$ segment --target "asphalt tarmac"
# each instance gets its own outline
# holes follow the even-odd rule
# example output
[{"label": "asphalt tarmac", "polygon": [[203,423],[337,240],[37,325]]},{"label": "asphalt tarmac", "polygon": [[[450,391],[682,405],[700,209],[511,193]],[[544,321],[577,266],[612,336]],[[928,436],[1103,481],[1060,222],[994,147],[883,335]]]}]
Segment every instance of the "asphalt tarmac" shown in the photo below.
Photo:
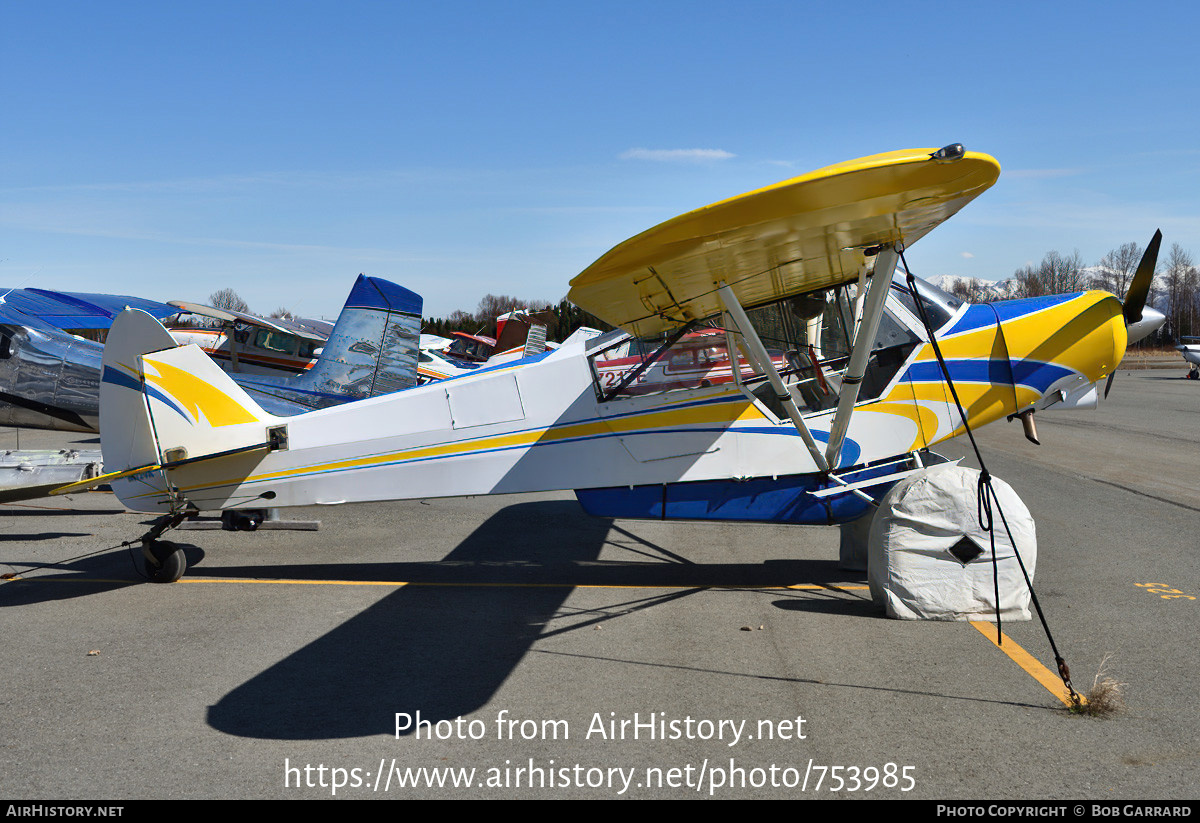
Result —
[{"label": "asphalt tarmac", "polygon": [[[286,516],[321,520],[320,531],[178,531],[190,568],[177,585],[144,583],[126,541],[139,537],[147,521],[102,492],[5,505],[0,516],[0,570],[20,577],[0,583],[0,618],[6,645],[0,701],[0,795],[21,799],[252,798],[646,798],[1195,799],[1200,793],[1200,718],[1193,693],[1199,660],[1200,385],[1178,369],[1119,373],[1111,398],[1096,411],[1038,413],[1041,447],[1026,443],[1017,424],[993,424],[978,436],[989,469],[1012,485],[1032,511],[1039,531],[1036,590],[1077,688],[1089,688],[1099,668],[1125,685],[1126,712],[1107,719],[1075,715],[1038,678],[1056,666],[1040,622],[1004,623],[1008,654],[970,623],[889,621],[870,600],[863,574],[839,570],[837,528],[614,521],[585,516],[569,493],[297,509]],[[21,449],[94,440],[24,432]],[[939,450],[957,458],[969,450],[961,439]],[[1013,656],[1018,645],[1036,660],[1026,671]],[[15,433],[5,430],[0,446],[15,447]]]}]

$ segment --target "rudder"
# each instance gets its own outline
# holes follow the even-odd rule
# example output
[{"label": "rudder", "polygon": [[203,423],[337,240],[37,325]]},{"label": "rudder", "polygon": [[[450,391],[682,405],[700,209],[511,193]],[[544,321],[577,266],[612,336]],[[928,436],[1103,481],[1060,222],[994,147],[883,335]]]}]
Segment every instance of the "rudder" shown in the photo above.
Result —
[{"label": "rudder", "polygon": [[112,481],[113,490],[127,507],[143,511],[162,511],[181,501],[168,484],[167,472],[161,466],[260,446],[271,439],[270,428],[282,420],[267,413],[196,345],[178,347],[159,323],[143,312],[127,310],[115,320],[104,352],[100,418],[102,451],[107,471],[121,471],[147,466],[147,472]]},{"label": "rudder", "polygon": [[417,384],[417,364],[419,353],[419,338],[423,301],[420,295],[388,281],[360,274],[324,347],[317,363],[307,373],[291,381],[288,387],[311,390],[352,399],[372,397],[412,387]]}]

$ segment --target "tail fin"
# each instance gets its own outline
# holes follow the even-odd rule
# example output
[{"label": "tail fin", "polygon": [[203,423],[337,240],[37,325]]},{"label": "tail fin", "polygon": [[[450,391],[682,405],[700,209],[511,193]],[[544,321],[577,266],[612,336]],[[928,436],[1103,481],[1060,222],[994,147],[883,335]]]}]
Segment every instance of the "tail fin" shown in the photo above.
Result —
[{"label": "tail fin", "polygon": [[549,310],[531,312],[524,310],[516,310],[497,317],[497,341],[494,351],[497,355],[518,347],[522,348],[522,358],[546,351],[548,324],[554,321],[554,313]]},{"label": "tail fin", "polygon": [[522,357],[527,357],[547,351],[547,339],[548,327],[544,324],[535,324],[530,327],[523,350]]},{"label": "tail fin", "polygon": [[289,414],[393,392],[416,385],[420,326],[423,301],[419,295],[386,280],[360,274],[316,364],[304,374],[295,377],[239,376],[238,383],[278,414]]},{"label": "tail fin", "polygon": [[420,327],[423,299],[415,293],[388,281],[360,274],[353,288],[317,363],[306,373],[288,382],[290,387],[341,395],[356,399],[390,393],[416,385]]},{"label": "tail fin", "polygon": [[167,470],[172,464],[193,463],[199,458],[229,455],[260,447],[271,441],[271,427],[284,421],[263,411],[238,385],[195,345],[179,347],[153,318],[141,311],[126,310],[114,322],[104,350],[100,416],[101,446],[106,470],[119,472],[145,467],[145,472],[112,481],[113,490],[125,506],[140,511],[162,511],[179,502],[177,491],[168,485]]},{"label": "tail fin", "polygon": [[107,336],[102,358],[100,390],[100,429],[103,461],[108,471],[119,471],[160,462],[143,396],[140,358],[143,354],[176,347],[175,342],[157,320],[141,310],[127,309],[116,317]]}]

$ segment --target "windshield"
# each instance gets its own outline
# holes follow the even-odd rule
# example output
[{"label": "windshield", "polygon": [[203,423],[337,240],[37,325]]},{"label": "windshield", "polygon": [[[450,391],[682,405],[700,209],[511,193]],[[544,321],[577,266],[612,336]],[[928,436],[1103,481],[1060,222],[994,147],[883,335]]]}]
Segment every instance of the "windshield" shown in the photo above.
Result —
[{"label": "windshield", "polygon": [[[961,300],[925,280],[914,276],[914,281],[917,293],[926,312],[932,329],[936,331],[950,321],[963,304]],[[920,321],[921,316],[909,290],[906,276],[898,269],[891,285],[892,292],[911,313]]]}]

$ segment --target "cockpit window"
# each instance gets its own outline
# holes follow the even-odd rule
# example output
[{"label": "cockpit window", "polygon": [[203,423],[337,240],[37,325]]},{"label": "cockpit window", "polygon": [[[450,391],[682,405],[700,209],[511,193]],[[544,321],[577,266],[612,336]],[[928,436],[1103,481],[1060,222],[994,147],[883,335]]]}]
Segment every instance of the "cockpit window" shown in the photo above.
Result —
[{"label": "cockpit window", "polygon": [[[914,277],[914,281],[917,293],[926,312],[932,329],[936,331],[949,322],[963,304],[961,300],[923,279]],[[901,272],[897,274],[891,285],[892,292],[909,311],[920,321],[921,316],[909,290],[907,280]]]},{"label": "cockpit window", "polygon": [[627,338],[598,352],[591,359],[598,397],[606,401],[676,390],[702,388],[734,381],[733,365],[728,354],[724,329],[709,325],[670,335],[661,335],[649,338]]},{"label": "cockpit window", "polygon": [[[598,399],[605,402],[671,391],[690,390],[735,383],[751,393],[780,419],[787,415],[774,390],[741,350],[732,355],[721,315],[669,335],[643,339],[625,337],[595,351],[590,357]],[[746,311],[776,371],[802,403],[805,412],[827,410],[837,405],[842,375],[850,361],[849,329],[854,321],[855,302],[845,286],[797,296]],[[860,396],[864,399],[880,394],[918,342],[917,336],[885,311],[875,340]]]},{"label": "cockpit window", "polygon": [[298,339],[292,335],[266,330],[259,330],[255,335],[254,345],[265,350],[294,355],[296,351]]}]

